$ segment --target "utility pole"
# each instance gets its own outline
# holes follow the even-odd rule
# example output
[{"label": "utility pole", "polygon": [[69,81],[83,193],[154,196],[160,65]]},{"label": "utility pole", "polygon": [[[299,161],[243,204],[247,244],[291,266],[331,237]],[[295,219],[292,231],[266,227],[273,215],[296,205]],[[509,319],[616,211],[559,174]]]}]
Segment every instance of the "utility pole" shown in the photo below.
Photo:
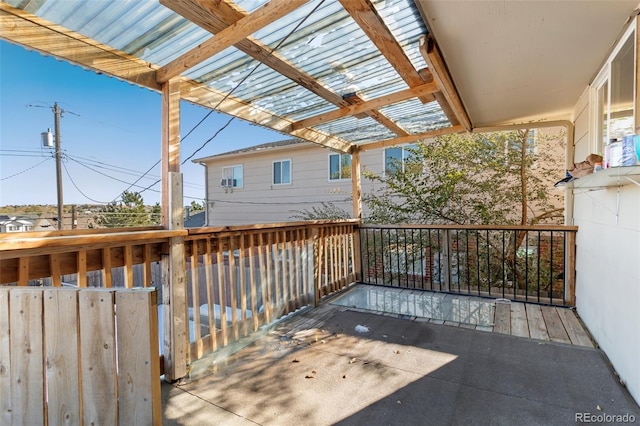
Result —
[{"label": "utility pole", "polygon": [[57,201],[58,205],[57,209],[58,223],[58,230],[62,230],[63,212],[63,200],[62,181],[61,158],[60,133],[60,118],[63,111],[58,106],[57,101],[53,106],[54,118],[55,157],[56,161],[57,189]]}]

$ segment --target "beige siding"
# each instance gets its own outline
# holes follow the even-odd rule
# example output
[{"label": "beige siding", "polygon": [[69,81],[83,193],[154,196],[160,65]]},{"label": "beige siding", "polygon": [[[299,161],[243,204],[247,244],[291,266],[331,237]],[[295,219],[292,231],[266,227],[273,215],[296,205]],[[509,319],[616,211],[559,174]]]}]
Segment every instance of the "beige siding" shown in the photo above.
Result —
[{"label": "beige siding", "polygon": [[[637,265],[640,254],[640,187],[630,183],[624,186],[613,186],[605,188],[580,188],[574,190],[574,224],[580,227],[576,239],[577,246],[576,261],[576,301],[577,311],[592,335],[611,361],[618,374],[636,400],[640,402],[640,370],[638,366],[638,355],[640,351],[640,334],[638,328],[640,313],[638,306],[640,299],[640,271]],[[583,161],[594,145],[590,132],[592,128],[588,91],[585,91],[574,107],[575,127],[575,161]]]},{"label": "beige siding", "polygon": [[574,157],[572,161],[576,163],[583,161],[591,152],[591,144],[589,139],[590,133],[589,106],[589,88],[587,88],[578,101],[574,109],[574,130],[575,134],[574,149]]},{"label": "beige siding", "polygon": [[[221,225],[279,222],[291,220],[302,210],[306,210],[325,202],[331,202],[351,214],[351,180],[330,181],[328,170],[329,155],[331,151],[315,145],[292,146],[285,150],[276,150],[260,153],[248,153],[242,156],[208,162],[209,172],[208,193],[209,203],[209,226]],[[244,173],[244,186],[226,192],[219,184],[223,167],[242,164]],[[276,185],[272,184],[272,173],[273,161],[291,160],[291,184]]]}]

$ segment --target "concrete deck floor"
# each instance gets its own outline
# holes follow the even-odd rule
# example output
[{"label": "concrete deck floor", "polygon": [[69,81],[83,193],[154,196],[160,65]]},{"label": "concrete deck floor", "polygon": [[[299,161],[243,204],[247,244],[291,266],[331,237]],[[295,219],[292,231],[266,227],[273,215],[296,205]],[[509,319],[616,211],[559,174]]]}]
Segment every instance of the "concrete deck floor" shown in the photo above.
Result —
[{"label": "concrete deck floor", "polygon": [[640,425],[640,409],[617,379],[602,350],[436,324],[356,311],[326,303],[320,307],[289,318],[264,337],[239,352],[223,364],[210,366],[212,374],[187,384],[162,386],[164,425],[434,425],[482,424],[502,425],[566,425],[583,423],[579,419],[599,420],[591,416],[625,416]]}]

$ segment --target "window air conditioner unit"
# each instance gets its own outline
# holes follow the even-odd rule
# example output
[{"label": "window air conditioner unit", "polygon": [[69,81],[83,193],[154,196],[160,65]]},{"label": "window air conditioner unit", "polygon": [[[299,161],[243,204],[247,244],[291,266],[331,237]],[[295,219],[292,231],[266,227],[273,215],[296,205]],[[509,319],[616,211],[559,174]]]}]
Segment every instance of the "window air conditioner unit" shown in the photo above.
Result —
[{"label": "window air conditioner unit", "polygon": [[223,179],[222,178],[220,186],[228,188],[232,187],[235,187],[237,182],[236,179],[233,179],[229,178],[227,179]]}]

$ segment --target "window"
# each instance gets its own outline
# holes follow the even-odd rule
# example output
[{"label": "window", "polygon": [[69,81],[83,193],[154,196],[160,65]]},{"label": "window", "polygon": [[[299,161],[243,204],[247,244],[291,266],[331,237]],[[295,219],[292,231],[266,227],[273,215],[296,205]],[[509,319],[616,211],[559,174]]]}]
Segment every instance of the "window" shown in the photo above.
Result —
[{"label": "window", "polygon": [[351,179],[351,154],[329,154],[329,180]]},{"label": "window", "polygon": [[623,37],[624,41],[616,48],[592,85],[591,100],[591,105],[593,128],[593,140],[595,152],[602,154],[606,144],[615,139],[621,140],[627,135],[634,134],[634,108],[635,34],[632,26]]},{"label": "window", "polygon": [[222,175],[221,186],[225,188],[243,188],[243,165],[235,165],[237,166],[222,167]]},{"label": "window", "polygon": [[389,148],[385,149],[384,154],[384,163],[385,173],[392,173],[400,169],[403,173],[405,171],[405,167],[407,162],[410,158],[412,154],[411,149],[415,149],[417,147],[414,145],[409,145],[402,147],[397,147]]},{"label": "window", "polygon": [[273,184],[278,185],[291,184],[291,160],[282,160],[280,161],[273,162]]}]

